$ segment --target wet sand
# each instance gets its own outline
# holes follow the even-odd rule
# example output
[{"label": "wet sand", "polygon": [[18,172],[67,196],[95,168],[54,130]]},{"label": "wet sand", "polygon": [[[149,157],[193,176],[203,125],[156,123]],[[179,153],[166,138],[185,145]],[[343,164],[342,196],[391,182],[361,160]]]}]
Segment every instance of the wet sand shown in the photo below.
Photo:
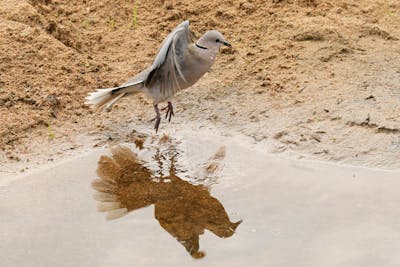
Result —
[{"label": "wet sand", "polygon": [[255,148],[244,140],[187,132],[171,140],[167,138],[148,138],[141,149],[131,144],[123,144],[111,154],[108,149],[100,148],[69,161],[26,175],[2,180],[0,186],[1,239],[0,248],[0,260],[2,266],[273,266],[397,266],[400,262],[398,251],[400,247],[399,171],[385,171],[307,161],[297,161],[270,156]]}]

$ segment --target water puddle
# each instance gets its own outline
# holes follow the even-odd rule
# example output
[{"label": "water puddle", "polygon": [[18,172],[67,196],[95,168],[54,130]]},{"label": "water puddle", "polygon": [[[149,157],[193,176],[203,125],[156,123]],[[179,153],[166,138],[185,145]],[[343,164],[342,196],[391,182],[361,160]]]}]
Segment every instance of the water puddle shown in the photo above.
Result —
[{"label": "water puddle", "polygon": [[[107,213],[106,218],[110,220],[119,218],[131,212],[154,205],[154,217],[162,228],[178,241],[193,258],[203,258],[206,253],[200,250],[199,237],[207,229],[220,238],[227,238],[232,236],[241,221],[232,222],[229,217],[222,203],[216,198],[211,195],[211,185],[217,181],[225,156],[225,147],[221,148],[205,162],[201,164],[196,172],[197,177],[184,177],[184,168],[179,166],[180,153],[170,140],[164,140],[154,150],[139,144],[138,149],[148,151],[156,168],[152,170],[148,163],[139,158],[137,154],[127,147],[119,146],[112,150],[112,156],[102,155],[98,161],[97,173],[99,178],[93,181],[92,186],[96,191],[94,196],[98,203],[97,210]],[[197,182],[193,185],[190,181]]]},{"label": "water puddle", "polygon": [[283,267],[288,266],[400,266],[400,211],[398,207],[400,200],[400,172],[376,170],[316,162],[289,160],[264,153],[261,149],[236,137],[228,138],[203,131],[193,132],[188,130],[173,135],[173,139],[166,137],[149,137],[118,145],[111,149],[99,148],[72,160],[0,184],[0,266],[161,266],[165,267],[190,266],[216,266],[220,267],[259,266]]}]

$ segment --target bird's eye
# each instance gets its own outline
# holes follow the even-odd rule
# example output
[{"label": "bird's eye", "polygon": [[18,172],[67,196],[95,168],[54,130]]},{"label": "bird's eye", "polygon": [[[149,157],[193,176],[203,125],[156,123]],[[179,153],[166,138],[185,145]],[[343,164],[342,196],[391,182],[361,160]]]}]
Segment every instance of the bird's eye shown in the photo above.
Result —
[{"label": "bird's eye", "polygon": [[220,40],[218,39],[216,39],[216,42],[220,42]]}]

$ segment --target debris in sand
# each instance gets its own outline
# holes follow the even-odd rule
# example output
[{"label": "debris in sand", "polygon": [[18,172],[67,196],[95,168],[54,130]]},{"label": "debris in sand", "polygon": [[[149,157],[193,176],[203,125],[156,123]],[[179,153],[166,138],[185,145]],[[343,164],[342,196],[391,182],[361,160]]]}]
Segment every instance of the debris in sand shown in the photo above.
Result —
[{"label": "debris in sand", "polygon": [[321,32],[317,31],[307,31],[305,32],[299,33],[294,36],[293,39],[297,41],[321,41],[325,40],[324,37],[324,36]]},{"label": "debris in sand", "polygon": [[171,138],[167,133],[164,133],[159,140],[159,143],[162,144],[168,143],[171,142],[172,139]]},{"label": "debris in sand", "polygon": [[323,48],[318,51],[319,57],[319,59],[323,62],[328,62],[331,60],[340,56],[346,55],[352,53],[352,51],[350,48],[346,47],[336,48],[338,47],[334,47],[330,46],[332,47],[327,47]]},{"label": "debris in sand", "polygon": [[386,31],[377,26],[364,26],[363,31],[363,35],[362,33],[361,37],[372,36],[376,36],[386,40],[398,40],[400,39],[392,35]]},{"label": "debris in sand", "polygon": [[385,126],[378,125],[377,123],[371,123],[369,115],[365,120],[365,121],[360,122],[352,121],[347,122],[347,125],[353,127],[353,126],[357,126],[371,129],[375,130],[377,133],[381,133],[394,134],[400,133],[400,128],[393,128]]}]

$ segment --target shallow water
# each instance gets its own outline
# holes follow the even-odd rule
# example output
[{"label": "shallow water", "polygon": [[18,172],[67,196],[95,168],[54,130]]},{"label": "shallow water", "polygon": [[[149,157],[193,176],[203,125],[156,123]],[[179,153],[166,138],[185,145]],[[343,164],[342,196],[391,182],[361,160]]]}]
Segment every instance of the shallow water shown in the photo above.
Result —
[{"label": "shallow water", "polygon": [[236,138],[224,138],[198,132],[182,134],[174,139],[164,138],[148,138],[141,149],[131,144],[124,144],[111,150],[99,149],[75,159],[36,173],[1,183],[0,191],[0,240],[0,260],[2,266],[204,266],[399,266],[400,232],[399,186],[400,173],[293,160],[274,158]]}]

